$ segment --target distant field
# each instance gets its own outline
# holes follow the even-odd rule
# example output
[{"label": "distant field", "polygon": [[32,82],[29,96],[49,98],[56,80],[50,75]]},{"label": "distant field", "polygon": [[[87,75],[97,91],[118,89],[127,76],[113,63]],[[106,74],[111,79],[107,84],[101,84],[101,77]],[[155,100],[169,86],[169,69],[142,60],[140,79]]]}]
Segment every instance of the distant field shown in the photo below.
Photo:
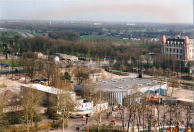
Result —
[{"label": "distant field", "polygon": [[81,36],[79,41],[81,42],[90,41],[94,41],[98,39],[108,39],[111,38],[109,39],[115,38],[113,39],[118,39],[119,37],[112,36],[108,36],[94,35],[84,35],[82,36]]},{"label": "distant field", "polygon": [[132,45],[131,44],[133,45],[138,44],[142,44],[142,43],[141,41],[127,40],[123,40],[123,39],[122,37],[112,36],[108,36],[94,35],[85,35],[79,38],[81,39],[78,41],[83,42],[87,42],[87,41],[91,42],[95,42],[99,41],[104,42],[111,42],[117,44],[128,44]]}]

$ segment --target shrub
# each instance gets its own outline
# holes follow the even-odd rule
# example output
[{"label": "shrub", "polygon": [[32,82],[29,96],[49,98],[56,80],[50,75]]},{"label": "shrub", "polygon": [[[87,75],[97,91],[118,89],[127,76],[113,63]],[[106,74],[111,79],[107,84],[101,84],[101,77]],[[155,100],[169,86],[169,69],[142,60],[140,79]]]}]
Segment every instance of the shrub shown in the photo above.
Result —
[{"label": "shrub", "polygon": [[10,131],[11,132],[18,132],[18,129],[16,127],[12,127]]},{"label": "shrub", "polygon": [[52,123],[51,126],[53,128],[57,128],[57,129],[63,125],[59,122],[57,123]]},{"label": "shrub", "polygon": [[36,115],[33,117],[33,121],[36,122],[42,121],[42,116],[40,115]]},{"label": "shrub", "polygon": [[53,114],[50,118],[55,120],[59,120],[61,117],[61,115],[57,114]]},{"label": "shrub", "polygon": [[21,124],[23,120],[20,118],[16,117],[12,117],[10,120],[10,124]]}]

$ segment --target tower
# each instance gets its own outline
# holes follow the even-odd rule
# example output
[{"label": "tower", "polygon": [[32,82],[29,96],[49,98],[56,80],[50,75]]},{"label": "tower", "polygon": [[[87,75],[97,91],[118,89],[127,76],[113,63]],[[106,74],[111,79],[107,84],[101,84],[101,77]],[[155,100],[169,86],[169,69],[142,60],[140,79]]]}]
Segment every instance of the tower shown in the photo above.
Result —
[{"label": "tower", "polygon": [[161,39],[161,44],[160,49],[162,54],[165,54],[165,50],[166,38],[164,34]]}]

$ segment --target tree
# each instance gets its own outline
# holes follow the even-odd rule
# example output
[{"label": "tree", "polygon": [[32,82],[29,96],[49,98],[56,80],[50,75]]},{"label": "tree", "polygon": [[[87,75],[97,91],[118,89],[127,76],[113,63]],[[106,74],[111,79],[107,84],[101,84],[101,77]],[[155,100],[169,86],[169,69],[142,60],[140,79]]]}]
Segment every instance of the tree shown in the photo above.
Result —
[{"label": "tree", "polygon": [[136,115],[136,111],[138,110],[137,100],[140,96],[138,93],[138,88],[135,86],[134,85],[130,91],[130,95],[129,95],[126,97],[124,103],[126,107],[127,105],[127,108],[129,112],[128,126],[127,129],[128,132],[130,131],[130,125],[132,122],[132,131],[134,131],[134,128],[136,117],[139,117]]},{"label": "tree", "polygon": [[66,82],[65,84],[63,80],[59,80],[57,81],[59,82],[54,85],[58,88],[57,93],[57,104],[56,109],[57,111],[61,111],[62,113],[62,123],[63,121],[62,125],[63,131],[64,132],[65,125],[66,126],[68,126],[68,119],[70,116],[70,111],[73,111],[75,104],[75,100],[73,96],[72,94],[71,96],[70,87],[72,87],[68,84]]},{"label": "tree", "polygon": [[27,131],[29,132],[29,129],[31,123],[31,127],[34,121],[33,120],[34,117],[37,113],[42,100],[41,99],[41,93],[36,90],[35,90],[31,88],[27,88],[27,87],[22,91],[22,95],[20,99],[21,103],[21,105],[23,109],[24,122],[26,123],[27,127]]},{"label": "tree", "polygon": [[65,72],[64,75],[64,79],[70,81],[71,81],[71,75],[67,72]]},{"label": "tree", "polygon": [[[58,76],[60,73],[59,69],[56,67],[56,65],[51,62],[45,62],[44,67],[43,65],[43,69],[42,73],[43,71],[43,76],[47,78],[48,80],[48,86],[52,85],[56,85],[54,84],[57,83],[59,76]],[[61,75],[60,76],[61,78]]]},{"label": "tree", "polygon": [[[35,54],[31,52],[25,52],[27,53],[23,53],[22,57],[22,61],[24,72],[27,72],[29,74],[30,78],[31,81],[33,77],[36,70],[37,64],[36,59],[35,61],[36,57]],[[25,75],[25,80],[26,78],[26,73]]]},{"label": "tree", "polygon": [[171,79],[169,83],[168,82],[168,87],[171,87],[170,94],[171,100],[170,109],[170,125],[172,125],[172,109],[171,111],[172,108],[171,107],[173,107],[172,101],[172,97],[174,92],[174,89],[177,87],[179,87],[179,81],[175,79]]},{"label": "tree", "polygon": [[6,101],[6,92],[2,92],[4,93],[0,94],[0,131],[3,131],[3,128],[4,130],[7,124],[6,117],[5,119],[6,116],[3,111],[4,106],[5,106],[4,102]]},{"label": "tree", "polygon": [[88,82],[90,77],[89,75],[91,75],[89,73],[90,69],[88,68],[76,68],[74,72],[74,74],[79,84],[83,83],[84,82]]}]

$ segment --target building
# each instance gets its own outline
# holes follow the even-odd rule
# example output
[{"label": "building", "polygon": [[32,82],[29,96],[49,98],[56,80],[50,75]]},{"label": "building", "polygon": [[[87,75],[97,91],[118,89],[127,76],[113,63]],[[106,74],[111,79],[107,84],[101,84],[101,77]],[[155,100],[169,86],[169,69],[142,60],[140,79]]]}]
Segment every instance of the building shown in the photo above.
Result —
[{"label": "building", "polygon": [[20,97],[13,92],[9,90],[7,90],[3,92],[0,94],[0,108],[2,108],[3,113],[5,113],[19,111],[23,110],[22,105],[21,107]]},{"label": "building", "polygon": [[[166,91],[167,85],[165,82],[159,82],[146,79],[136,78],[123,78],[123,79],[104,81],[97,82],[101,87],[102,92],[105,94],[106,98],[107,101],[108,99],[109,105],[119,105],[119,104],[123,105],[123,98],[127,97],[127,96],[135,93],[144,94],[152,94],[156,92],[160,95],[166,95]],[[136,99],[136,103],[140,103],[141,98],[139,97],[137,98]]]},{"label": "building", "polygon": [[40,52],[34,52],[34,53],[38,59],[44,59],[45,58],[43,54]]},{"label": "building", "polygon": [[72,111],[70,112],[71,116],[85,115],[89,114],[87,115],[92,115],[93,111],[93,101],[91,101],[84,99],[77,99],[75,104],[74,111]]},{"label": "building", "polygon": [[49,55],[49,59],[50,61],[54,61],[55,63],[59,63],[60,59],[60,57],[55,55]]},{"label": "building", "polygon": [[[29,88],[39,91],[41,93],[42,97],[43,104],[54,103],[49,101],[52,100],[62,97],[59,95],[68,94],[69,94],[73,102],[74,101],[76,100],[76,94],[73,92],[63,90],[52,87],[39,84],[29,84],[27,85],[21,85],[20,90],[21,94],[22,93],[27,89]],[[57,104],[57,102],[53,102],[56,104]]]},{"label": "building", "polygon": [[78,57],[71,55],[64,54],[60,54],[60,58],[61,60],[65,60],[69,61],[74,62],[78,61]]},{"label": "building", "polygon": [[181,38],[179,35],[175,38],[166,38],[164,34],[161,39],[161,45],[160,43],[161,50],[161,54],[168,54],[168,55],[177,57],[177,59],[185,62],[192,61],[193,61],[193,45],[194,39],[190,39],[186,36],[187,37]]},{"label": "building", "polygon": [[[54,103],[55,105],[57,104],[57,100],[54,99],[56,99],[61,97],[60,94],[69,94],[71,98],[75,105],[74,108],[74,110],[70,112],[71,116],[81,115],[92,114],[93,112],[93,101],[91,101],[84,99],[80,99],[80,97],[76,96],[77,95],[73,92],[65,91],[66,90],[61,90],[56,88],[43,85],[39,84],[30,84],[28,85],[21,85],[20,90],[21,88],[21,93],[23,93],[25,89],[30,88],[41,92],[42,100],[44,104],[48,104],[50,105]],[[61,110],[57,111],[58,114],[62,114],[62,111],[64,110]],[[50,100],[52,97],[52,102],[50,102]],[[55,102],[53,102],[53,98],[54,100]]]}]

